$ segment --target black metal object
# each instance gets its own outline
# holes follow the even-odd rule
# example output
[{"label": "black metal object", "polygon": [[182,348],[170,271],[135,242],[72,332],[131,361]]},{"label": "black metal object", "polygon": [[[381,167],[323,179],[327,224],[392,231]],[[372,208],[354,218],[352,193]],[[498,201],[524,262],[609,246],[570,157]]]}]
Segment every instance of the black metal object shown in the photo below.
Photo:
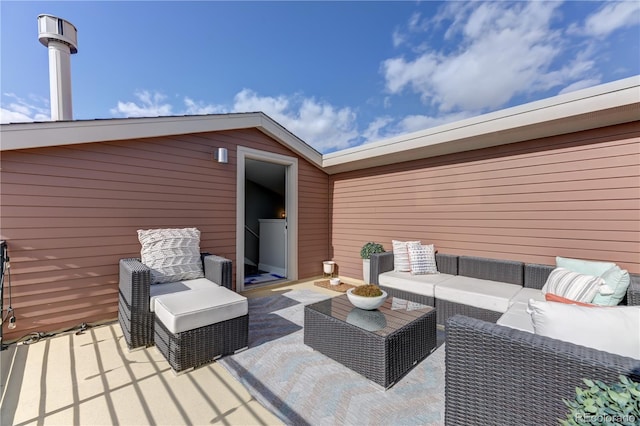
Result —
[{"label": "black metal object", "polygon": [[0,317],[2,318],[2,322],[0,325],[0,350],[4,350],[5,346],[3,343],[3,338],[4,312],[4,293],[5,271],[5,267],[9,259],[8,254],[7,244],[5,240],[0,240],[0,271],[1,275],[0,280]]}]

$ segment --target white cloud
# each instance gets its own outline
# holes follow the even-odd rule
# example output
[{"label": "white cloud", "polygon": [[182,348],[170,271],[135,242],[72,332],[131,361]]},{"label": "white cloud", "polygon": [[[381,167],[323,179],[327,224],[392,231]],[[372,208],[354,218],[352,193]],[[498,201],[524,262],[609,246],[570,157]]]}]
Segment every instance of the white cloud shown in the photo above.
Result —
[{"label": "white cloud", "polygon": [[326,102],[317,101],[313,98],[303,98],[297,95],[287,97],[282,95],[277,97],[261,96],[248,89],[244,89],[235,96],[233,108],[234,112],[249,112],[262,111],[296,135],[319,151],[324,152],[331,150],[346,148],[353,145],[358,136],[356,125],[356,113],[350,108],[337,108]]},{"label": "white cloud", "polygon": [[404,134],[418,131],[430,128],[465,119],[474,115],[467,112],[456,113],[437,116],[417,115],[409,115],[401,119],[395,127],[398,134]]},{"label": "white cloud", "polygon": [[392,42],[394,47],[398,47],[405,43],[406,39],[406,37],[403,33],[398,30],[395,30],[392,34]]},{"label": "white cloud", "polygon": [[[48,104],[48,100],[34,95],[30,95],[28,100],[20,97],[12,93],[3,93],[3,100],[2,105],[0,108],[0,123],[6,124],[7,123],[43,121],[51,121],[50,110]],[[3,101],[7,98],[11,100],[8,102]]]},{"label": "white cloud", "polygon": [[166,99],[166,96],[159,92],[150,92],[146,90],[141,91],[137,91],[133,94],[138,99],[139,103],[131,102],[126,102],[118,101],[117,106],[109,111],[114,115],[125,117],[151,117],[172,115],[172,104],[162,102]]},{"label": "white cloud", "polygon": [[640,2],[635,0],[633,1],[611,2],[604,5],[600,10],[588,17],[585,23],[583,31],[588,35],[603,37],[608,35],[618,29],[635,25],[640,25]]},{"label": "white cloud", "polygon": [[391,136],[387,131],[388,126],[393,122],[392,118],[388,116],[380,117],[374,119],[368,126],[365,131],[361,132],[366,142],[371,142],[387,138]]},{"label": "white cloud", "polygon": [[188,97],[184,97],[184,102],[186,109],[183,114],[190,115],[199,115],[214,114],[227,113],[228,111],[224,106],[220,105],[213,105],[207,104],[201,101],[195,101]]},{"label": "white cloud", "polygon": [[138,100],[134,102],[119,101],[116,107],[110,110],[114,116],[135,117],[150,117],[154,116],[216,114],[234,112],[263,112],[318,150],[324,152],[349,147],[359,140],[355,111],[350,108],[337,108],[326,102],[317,101],[313,98],[305,98],[298,95],[262,96],[249,89],[243,89],[235,95],[232,105],[226,106],[198,101],[188,97],[183,97],[184,109],[175,108],[162,93],[144,90],[133,93]]},{"label": "white cloud", "polygon": [[[583,78],[593,65],[592,61],[585,57],[575,59],[559,70],[551,70],[553,61],[565,52],[561,34],[551,28],[558,2],[535,2],[517,3],[489,2],[461,4],[454,2],[449,4],[431,21],[440,24],[451,21],[445,32],[447,39],[460,39],[457,50],[428,50],[412,59],[397,57],[384,60],[382,67],[388,93],[397,95],[406,90],[417,93],[425,104],[434,106],[442,113],[465,111],[479,113],[502,106],[518,95],[531,93],[567,84],[570,79]],[[416,19],[413,15],[408,25],[411,29],[416,27]]]},{"label": "white cloud", "polygon": [[592,87],[601,83],[600,79],[584,79],[571,84],[562,89],[558,94],[562,94],[571,92],[590,87]]}]

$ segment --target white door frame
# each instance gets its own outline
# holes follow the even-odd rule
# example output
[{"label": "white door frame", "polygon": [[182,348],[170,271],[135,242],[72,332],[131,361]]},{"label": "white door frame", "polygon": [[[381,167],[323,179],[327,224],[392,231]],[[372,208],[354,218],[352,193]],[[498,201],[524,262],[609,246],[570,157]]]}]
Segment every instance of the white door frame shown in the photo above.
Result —
[{"label": "white door frame", "polygon": [[237,182],[236,205],[236,292],[244,291],[244,261],[245,249],[244,245],[245,237],[245,160],[250,159],[279,164],[286,166],[285,208],[287,221],[287,255],[286,260],[288,280],[298,280],[298,274],[298,159],[294,157],[238,146],[237,151]]}]

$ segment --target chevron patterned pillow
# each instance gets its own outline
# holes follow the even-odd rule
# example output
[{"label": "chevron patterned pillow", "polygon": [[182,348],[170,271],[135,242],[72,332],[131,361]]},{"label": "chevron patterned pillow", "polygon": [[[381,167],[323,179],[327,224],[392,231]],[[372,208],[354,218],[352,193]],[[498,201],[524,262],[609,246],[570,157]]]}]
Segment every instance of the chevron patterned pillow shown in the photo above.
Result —
[{"label": "chevron patterned pillow", "polygon": [[151,283],[155,284],[187,280],[204,277],[200,251],[200,231],[196,228],[185,228],[181,229],[160,229],[138,230],[138,237],[141,244],[141,262],[151,269]]}]

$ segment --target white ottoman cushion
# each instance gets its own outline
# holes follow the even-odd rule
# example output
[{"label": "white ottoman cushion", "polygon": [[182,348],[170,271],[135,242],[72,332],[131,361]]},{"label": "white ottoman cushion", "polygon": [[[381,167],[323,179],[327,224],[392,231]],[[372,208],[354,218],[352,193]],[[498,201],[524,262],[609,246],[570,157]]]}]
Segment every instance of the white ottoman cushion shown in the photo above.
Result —
[{"label": "white ottoman cushion", "polygon": [[224,287],[217,287],[180,292],[158,296],[155,300],[155,313],[157,317],[166,327],[170,332],[174,334],[194,329],[246,315],[248,311],[248,304],[246,298]]},{"label": "white ottoman cushion", "polygon": [[413,275],[409,272],[390,271],[380,274],[378,278],[379,285],[405,291],[430,297],[434,297],[434,289],[436,284],[443,282],[454,277],[453,275],[445,274],[435,274]]},{"label": "white ottoman cushion", "polygon": [[439,299],[497,312],[506,312],[510,304],[510,301],[523,287],[519,285],[480,279],[463,276],[456,276],[452,278],[436,285],[435,290],[435,298]]},{"label": "white ottoman cushion", "polygon": [[194,279],[167,283],[157,284],[150,286],[150,311],[155,313],[155,301],[157,297],[168,294],[187,291],[211,288],[219,287],[217,284],[205,278]]}]

